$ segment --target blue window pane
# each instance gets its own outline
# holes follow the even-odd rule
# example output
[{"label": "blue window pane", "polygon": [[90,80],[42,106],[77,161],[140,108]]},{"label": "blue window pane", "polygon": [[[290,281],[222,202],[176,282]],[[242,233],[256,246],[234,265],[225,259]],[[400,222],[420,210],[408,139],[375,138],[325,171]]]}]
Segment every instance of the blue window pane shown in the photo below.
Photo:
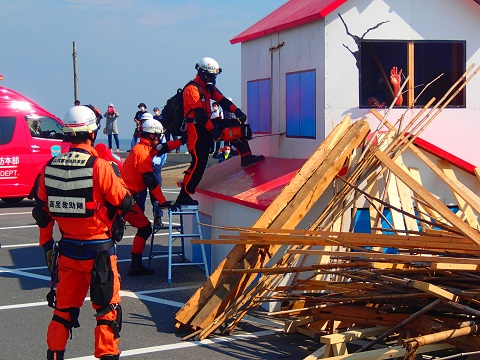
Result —
[{"label": "blue window pane", "polygon": [[251,126],[253,132],[271,133],[271,114],[270,105],[271,101],[270,96],[270,79],[263,80],[251,81],[247,83],[247,97],[248,117],[248,121]]},{"label": "blue window pane", "polygon": [[286,126],[287,136],[294,137],[315,138],[316,132],[316,119],[315,115],[316,111],[315,90],[315,71],[308,71],[299,73],[287,74],[286,79]]},{"label": "blue window pane", "polygon": [[270,80],[263,80],[259,82],[259,107],[258,105],[259,113],[259,132],[266,133],[271,133],[271,109],[270,86]]}]

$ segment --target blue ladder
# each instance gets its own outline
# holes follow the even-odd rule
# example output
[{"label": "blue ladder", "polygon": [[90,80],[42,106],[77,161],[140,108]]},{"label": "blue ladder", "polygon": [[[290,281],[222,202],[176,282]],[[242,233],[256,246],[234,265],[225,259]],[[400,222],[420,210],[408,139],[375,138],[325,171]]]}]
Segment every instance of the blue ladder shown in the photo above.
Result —
[{"label": "blue ladder", "polygon": [[[151,240],[148,267],[150,267],[150,263],[154,253],[167,253],[168,259],[168,275],[167,282],[172,283],[172,266],[199,266],[204,269],[206,278],[210,277],[209,276],[208,266],[204,244],[200,244],[202,262],[188,262],[185,257],[184,250],[184,242],[185,238],[199,239],[203,239],[199,219],[198,206],[190,205],[182,205],[180,209],[175,211],[168,209],[168,215],[169,221],[168,226],[154,226],[153,228]],[[154,234],[161,229],[168,229],[168,251],[153,251]],[[184,228],[185,216],[194,216],[194,222],[192,221],[192,233],[185,233]],[[176,239],[181,239],[181,250],[176,252],[173,251],[173,244]],[[173,215],[178,215],[180,218],[180,225],[173,225]],[[173,255],[178,255],[182,260],[182,262],[173,262]],[[154,224],[157,216],[157,202],[154,205]]]}]

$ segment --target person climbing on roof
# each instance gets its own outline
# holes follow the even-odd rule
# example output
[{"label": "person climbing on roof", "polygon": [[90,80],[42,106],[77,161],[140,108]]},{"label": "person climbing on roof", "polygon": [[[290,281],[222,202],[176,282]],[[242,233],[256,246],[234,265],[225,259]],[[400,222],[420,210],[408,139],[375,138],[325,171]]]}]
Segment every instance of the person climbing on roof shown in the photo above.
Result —
[{"label": "person climbing on roof", "polygon": [[[197,187],[203,176],[208,160],[210,149],[214,138],[219,139],[221,128],[214,134],[214,126],[210,118],[212,113],[211,100],[217,101],[224,111],[230,111],[234,113],[237,119],[228,121],[224,119],[222,123],[223,127],[238,126],[245,124],[247,116],[236,106],[222,94],[216,86],[216,78],[222,71],[217,61],[209,57],[204,57],[195,66],[197,74],[193,81],[195,84],[190,83],[186,85],[183,94],[184,115],[186,119],[186,125],[187,147],[192,159],[191,163],[185,174],[180,192],[175,203],[182,205],[198,205],[198,201],[194,200],[190,195],[194,194]],[[263,155],[253,155],[247,140],[238,138],[231,142],[241,156],[241,166],[246,167],[265,159]]]}]

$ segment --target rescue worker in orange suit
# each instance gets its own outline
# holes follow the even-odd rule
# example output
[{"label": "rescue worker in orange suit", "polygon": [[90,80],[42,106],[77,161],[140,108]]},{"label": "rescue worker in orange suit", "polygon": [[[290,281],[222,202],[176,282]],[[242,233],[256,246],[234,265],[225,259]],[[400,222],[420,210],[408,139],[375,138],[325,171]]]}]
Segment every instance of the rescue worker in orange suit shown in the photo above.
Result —
[{"label": "rescue worker in orange suit", "polygon": [[[190,83],[185,88],[183,94],[184,114],[186,122],[187,147],[192,159],[191,163],[185,174],[181,190],[176,201],[180,205],[198,205],[198,201],[192,199],[190,195],[195,193],[195,190],[203,176],[208,160],[209,152],[213,139],[219,137],[221,129],[215,129],[211,119],[211,100],[217,101],[223,110],[230,111],[236,115],[237,119],[220,121],[224,127],[244,125],[247,116],[221,93],[216,86],[216,76],[221,73],[221,69],[214,59],[205,56],[196,66],[197,74],[193,82],[200,86]],[[252,154],[247,140],[238,138],[230,142],[237,150],[241,157],[241,166],[245,167],[265,159],[263,155],[256,156]]]},{"label": "rescue worker in orange suit", "polygon": [[[49,299],[49,305],[54,307],[54,314],[47,331],[47,359],[63,359],[67,342],[72,333],[72,329],[80,326],[78,319],[80,310],[89,289],[97,323],[94,332],[94,356],[103,360],[119,359],[120,351],[118,347],[121,326],[120,283],[114,242],[120,240],[114,234],[114,222],[108,214],[119,212],[127,213],[134,205],[134,199],[114,172],[111,164],[99,157],[93,146],[99,127],[96,116],[92,110],[85,106],[74,106],[65,115],[63,132],[71,141],[70,151],[50,160],[41,174],[35,205],[32,212],[40,231],[39,242],[45,251],[46,263],[53,275],[57,273],[56,295]],[[53,255],[54,243],[52,230],[56,221],[62,236],[58,244],[58,257]]]},{"label": "rescue worker in orange suit", "polygon": [[[127,188],[131,191],[134,196],[140,193],[147,188],[157,201],[160,207],[168,207],[174,210],[178,208],[174,202],[167,201],[163,194],[160,186],[153,173],[153,158],[157,153],[157,145],[160,149],[159,142],[162,131],[161,125],[156,119],[155,121],[150,113],[142,115],[142,125],[139,133],[140,141],[133,148],[125,160],[121,172],[121,176]],[[146,268],[142,263],[142,254],[145,248],[146,242],[152,232],[152,226],[150,221],[146,217],[143,212],[139,213],[135,212],[135,217],[143,219],[144,226],[138,228],[138,230],[134,238],[131,253],[131,264],[129,271],[129,276],[150,275],[154,274],[153,269]],[[182,145],[182,140],[173,140],[167,143],[170,149],[174,149]],[[133,217],[132,212],[126,215],[125,220],[134,225],[129,217]]]}]

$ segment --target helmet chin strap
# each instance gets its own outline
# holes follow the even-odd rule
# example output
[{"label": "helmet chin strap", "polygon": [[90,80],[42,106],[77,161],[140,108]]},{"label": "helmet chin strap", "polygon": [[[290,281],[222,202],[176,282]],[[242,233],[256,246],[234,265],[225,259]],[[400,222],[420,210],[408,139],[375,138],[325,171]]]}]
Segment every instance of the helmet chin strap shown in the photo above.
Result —
[{"label": "helmet chin strap", "polygon": [[98,131],[95,131],[89,134],[90,135],[89,137],[93,147],[93,144],[94,146],[97,137]]}]

